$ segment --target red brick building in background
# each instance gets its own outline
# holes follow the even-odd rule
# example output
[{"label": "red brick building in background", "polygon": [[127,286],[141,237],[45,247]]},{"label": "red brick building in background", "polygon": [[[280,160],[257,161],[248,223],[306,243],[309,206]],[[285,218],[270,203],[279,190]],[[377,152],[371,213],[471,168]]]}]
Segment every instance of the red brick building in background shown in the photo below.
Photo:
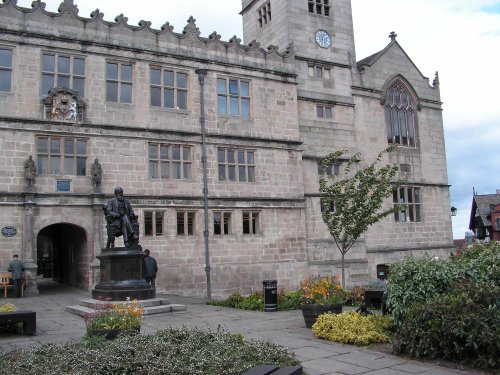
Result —
[{"label": "red brick building in background", "polygon": [[489,241],[493,240],[500,241],[500,190],[497,190],[497,194],[474,195],[473,197],[470,220],[469,229],[473,231],[477,239]]}]

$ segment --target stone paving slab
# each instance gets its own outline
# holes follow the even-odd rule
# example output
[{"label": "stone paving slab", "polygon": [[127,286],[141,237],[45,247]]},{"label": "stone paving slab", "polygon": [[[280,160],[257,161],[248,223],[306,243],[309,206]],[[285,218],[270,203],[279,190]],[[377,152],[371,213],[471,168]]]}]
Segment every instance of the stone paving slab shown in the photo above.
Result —
[{"label": "stone paving slab", "polygon": [[[202,299],[168,296],[163,297],[170,299],[171,305],[184,306],[166,314],[146,315],[141,328],[142,334],[152,334],[161,329],[170,328],[195,327],[216,330],[220,327],[229,332],[243,334],[246,339],[264,339],[286,347],[300,360],[307,375],[407,375],[411,374],[428,375],[476,375],[485,374],[480,372],[456,370],[356,347],[318,339],[313,336],[310,329],[306,328],[300,311],[278,312],[258,312],[204,305]],[[28,309],[37,312],[37,332],[36,336],[12,335],[0,335],[0,352],[20,348],[27,348],[48,343],[66,343],[79,342],[86,333],[84,318],[65,311],[66,307],[77,304],[79,300],[89,298],[89,292],[55,284],[50,288],[40,288],[41,296],[4,300],[13,303],[20,309]]]}]

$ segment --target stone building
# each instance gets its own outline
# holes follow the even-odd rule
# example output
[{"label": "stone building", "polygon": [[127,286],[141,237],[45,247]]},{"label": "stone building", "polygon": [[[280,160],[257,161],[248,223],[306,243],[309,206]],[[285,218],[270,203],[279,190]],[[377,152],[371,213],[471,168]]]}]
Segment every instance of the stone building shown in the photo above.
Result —
[{"label": "stone building", "polygon": [[[110,22],[99,12],[81,16],[72,0],[63,0],[57,12],[46,12],[44,2],[34,2],[31,9],[18,7],[15,0],[4,0],[0,7],[0,219],[3,227],[0,239],[0,268],[5,268],[13,253],[19,253],[28,265],[29,293],[37,293],[36,273],[90,291],[98,278],[98,255],[106,242],[102,207],[118,185],[122,187],[140,220],[140,244],[158,260],[157,290],[184,295],[205,295],[209,286],[214,297],[261,290],[263,279],[277,279],[280,287],[292,289],[309,273],[338,273],[340,255],[321,218],[318,165],[327,153],[345,147],[370,161],[390,143],[398,147],[388,162],[397,163],[409,183],[385,203],[405,203],[405,209],[370,228],[347,255],[347,282],[351,284],[376,277],[377,268],[409,255],[446,256],[453,245],[438,74],[431,85],[416,67],[391,32],[389,44],[380,52],[356,62],[350,0],[242,0],[244,43],[236,37],[224,42],[217,33],[202,37],[192,17],[180,34],[167,23],[158,31],[147,21],[133,27],[123,15]],[[339,173],[343,166],[338,164],[331,173]],[[101,172],[93,173],[96,162]]]}]

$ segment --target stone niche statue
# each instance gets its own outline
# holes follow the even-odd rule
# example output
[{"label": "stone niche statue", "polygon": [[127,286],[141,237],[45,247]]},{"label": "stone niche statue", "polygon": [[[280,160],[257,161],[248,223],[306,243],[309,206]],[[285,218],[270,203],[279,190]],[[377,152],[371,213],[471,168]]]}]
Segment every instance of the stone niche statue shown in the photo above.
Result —
[{"label": "stone niche statue", "polygon": [[100,184],[102,180],[102,173],[103,173],[101,165],[98,159],[96,158],[91,166],[91,174],[92,182],[93,186],[96,186]]},{"label": "stone niche statue", "polygon": [[33,188],[35,182],[35,178],[37,171],[36,165],[33,159],[31,154],[28,159],[25,161],[24,166],[24,175],[28,188]]},{"label": "stone niche statue", "polygon": [[115,237],[123,236],[125,247],[131,247],[138,246],[139,242],[139,230],[138,217],[134,212],[128,199],[124,198],[122,187],[116,187],[114,192],[115,197],[109,200],[103,209],[107,223],[107,236],[108,236],[106,248],[114,248]]}]

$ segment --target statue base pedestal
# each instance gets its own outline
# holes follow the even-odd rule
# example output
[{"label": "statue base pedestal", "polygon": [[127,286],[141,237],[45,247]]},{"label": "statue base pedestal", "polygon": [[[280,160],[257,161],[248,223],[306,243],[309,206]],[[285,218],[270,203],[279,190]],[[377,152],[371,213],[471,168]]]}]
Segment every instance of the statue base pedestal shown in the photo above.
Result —
[{"label": "statue base pedestal", "polygon": [[143,259],[145,255],[140,246],[135,246],[131,247],[124,247],[106,248],[101,250],[101,255],[96,256],[100,261],[100,281],[92,291],[92,298],[97,299],[110,299],[113,301],[125,301],[127,298],[140,300],[151,299],[155,298],[155,288],[146,282],[143,275]]}]

